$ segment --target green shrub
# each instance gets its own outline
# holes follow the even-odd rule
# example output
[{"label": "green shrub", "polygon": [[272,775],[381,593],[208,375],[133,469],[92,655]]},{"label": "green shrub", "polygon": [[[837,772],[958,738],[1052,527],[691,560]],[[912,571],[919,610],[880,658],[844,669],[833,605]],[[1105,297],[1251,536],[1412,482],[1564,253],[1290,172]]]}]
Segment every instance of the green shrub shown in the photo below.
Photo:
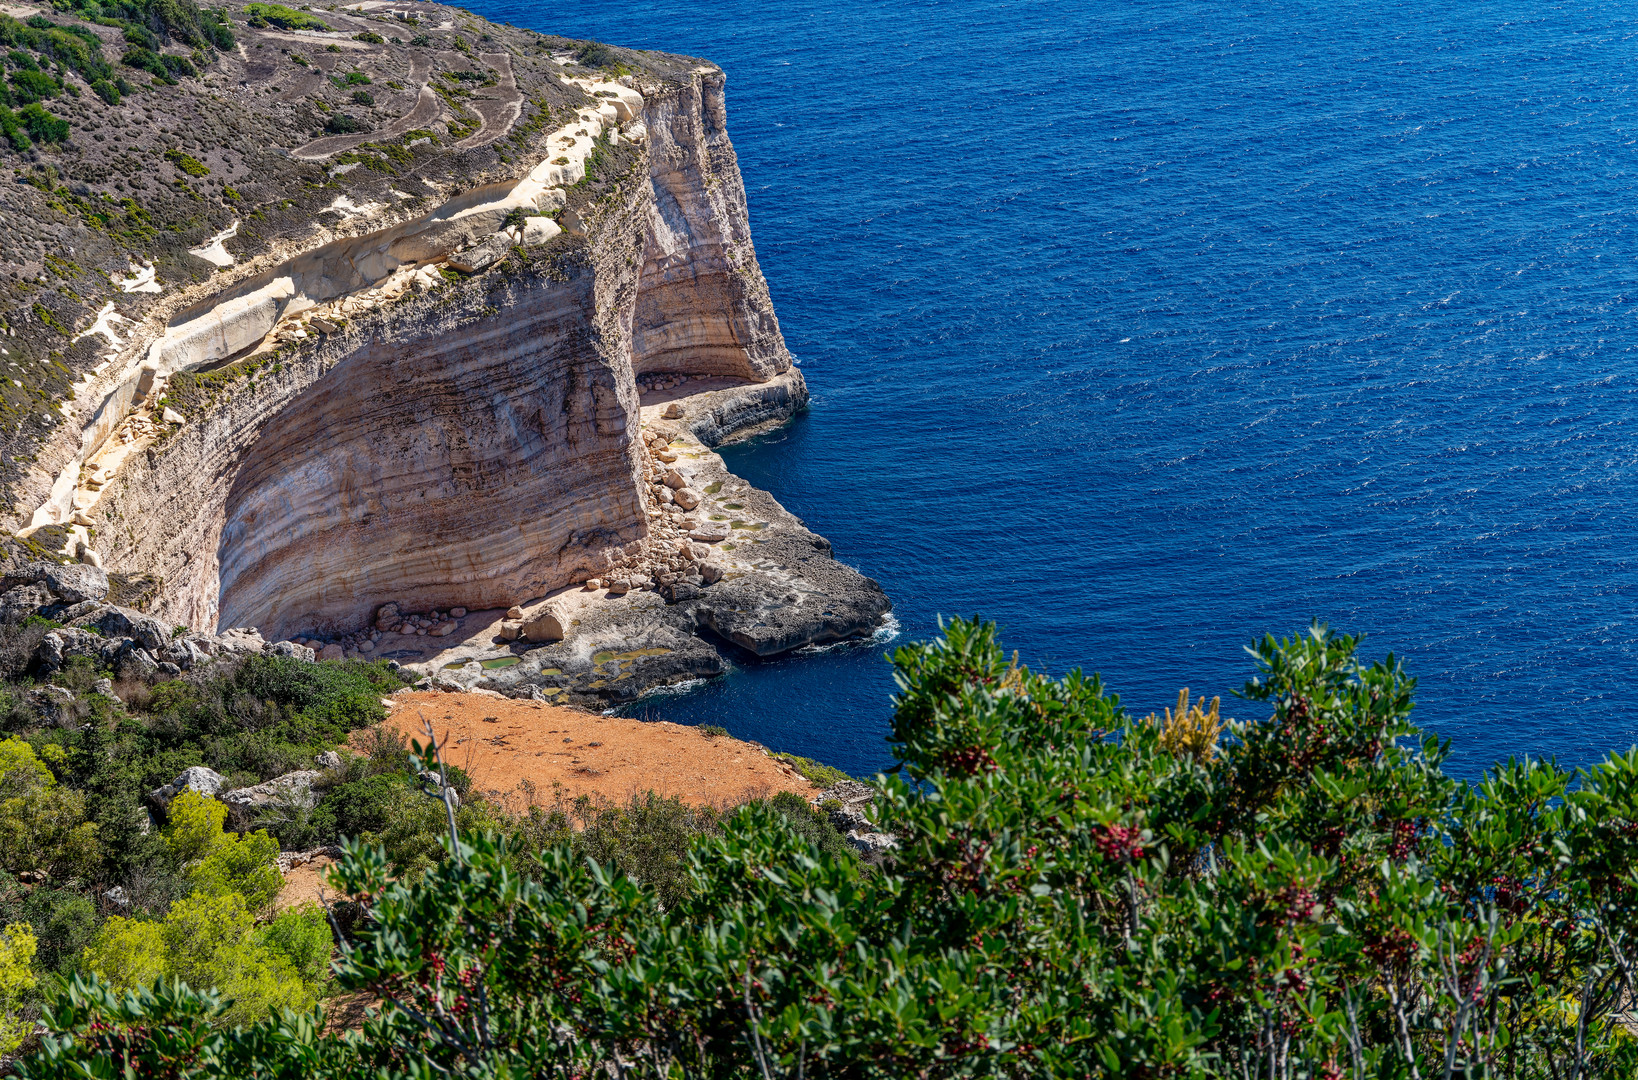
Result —
[{"label": "green shrub", "polygon": [[585,66],[596,68],[612,67],[617,61],[615,53],[608,45],[597,42],[588,42],[579,47],[574,53],[575,59]]},{"label": "green shrub", "polygon": [[340,784],[329,790],[311,818],[315,842],[330,843],[343,837],[357,838],[367,834],[379,834],[388,827],[401,793],[409,784],[407,776],[387,774],[373,776]]},{"label": "green shrub", "polygon": [[47,73],[37,70],[17,70],[10,73],[11,95],[14,101],[19,104],[27,104],[54,98],[63,91],[61,83]]},{"label": "green shrub", "polygon": [[259,943],[282,957],[304,982],[318,984],[325,979],[334,944],[334,940],[325,910],[319,904],[309,903],[286,909],[258,931]]},{"label": "green shrub", "polygon": [[[1366,664],[1356,639],[1327,632],[1254,644],[1258,672],[1241,693],[1256,719],[1225,722],[1218,740],[1172,739],[1167,724],[1131,719],[1094,677],[1049,678],[1009,661],[989,624],[953,622],[940,640],[899,648],[892,742],[901,770],[877,779],[879,817],[898,847],[875,874],[810,831],[815,815],[785,800],[746,806],[706,827],[661,800],[602,824],[583,842],[562,807],[530,817],[542,851],[471,831],[414,867],[392,857],[391,845],[352,844],[332,883],[370,907],[338,965],[337,985],[380,997],[385,1011],[361,1038],[322,1035],[320,1025],[288,1018],[206,1038],[222,1007],[211,998],[167,988],[119,1002],[98,985],[71,985],[50,1014],[57,1035],[21,1066],[22,1075],[266,1075],[294,1060],[306,1077],[647,1074],[670,1077],[1289,1077],[1370,1080],[1631,1077],[1638,1068],[1638,1044],[1623,1024],[1638,933],[1638,748],[1573,776],[1541,761],[1500,763],[1472,785],[1442,773],[1447,746],[1409,723],[1414,683],[1394,658]],[[407,789],[437,818],[443,806]]]},{"label": "green shrub", "polygon": [[89,870],[98,858],[97,827],[87,819],[85,795],[62,786],[29,744],[17,738],[0,739],[0,867],[12,873],[43,870],[55,877],[69,877]]},{"label": "green shrub", "polygon": [[91,83],[91,89],[107,104],[111,106],[120,104],[121,99],[121,93],[114,83],[106,79],[101,79]]},{"label": "green shrub", "polygon": [[329,27],[316,17],[280,4],[270,3],[250,3],[245,6],[243,10],[252,26],[263,27],[270,25],[287,30],[308,30],[329,31]]},{"label": "green shrub", "polygon": [[33,1028],[33,1023],[20,1016],[18,1007],[36,983],[31,964],[36,955],[37,941],[28,923],[14,923],[6,926],[0,933],[0,1055],[13,1055]]},{"label": "green shrub", "polygon": [[127,66],[145,71],[163,83],[174,85],[176,81],[160,54],[144,46],[134,46],[125,51],[120,62]]},{"label": "green shrub", "polygon": [[85,969],[121,992],[150,986],[162,979],[174,979],[195,987],[215,989],[232,1001],[219,1018],[223,1023],[241,1023],[261,1019],[278,1009],[307,1010],[316,1002],[321,977],[297,965],[291,951],[310,965],[313,948],[311,915],[303,913],[283,917],[259,932],[244,899],[234,892],[217,895],[197,894],[177,902],[160,922],[111,917],[83,955]]},{"label": "green shrub", "polygon": [[266,912],[282,887],[283,879],[275,861],[280,847],[264,830],[240,835],[223,830],[227,809],[221,802],[188,789],[175,798],[168,810],[169,822],[163,834],[178,864],[184,867],[186,878],[196,893],[210,897],[232,892],[241,896],[251,913]]},{"label": "green shrub", "polygon": [[827,788],[850,778],[844,771],[815,761],[811,759],[787,753],[776,753],[772,756],[789,764],[806,780],[818,787]]},{"label": "green shrub", "polygon": [[159,37],[145,26],[135,23],[124,23],[123,28],[123,38],[128,44],[140,47],[154,53],[160,52],[162,48],[162,43]]},{"label": "green shrub", "polygon": [[0,919],[9,924],[23,922],[31,926],[37,942],[36,968],[45,973],[71,973],[79,954],[92,939],[100,923],[96,910],[90,899],[72,889],[37,886],[32,889],[22,889],[9,876],[0,878],[5,899],[0,900]]},{"label": "green shrub", "polygon": [[[179,170],[192,177],[198,178],[210,174],[210,169],[202,162],[181,150],[173,148],[166,151],[163,156],[168,161],[172,162]],[[176,627],[173,633],[173,637],[179,637],[188,631],[188,627]]]},{"label": "green shrub", "polygon": [[362,90],[357,90],[351,95],[351,99],[355,104],[368,107],[374,105],[374,101],[373,97],[369,92]]},{"label": "green shrub", "polygon": [[345,113],[335,112],[327,120],[324,130],[331,134],[348,134],[370,130],[368,125]]},{"label": "green shrub", "polygon": [[362,42],[374,44],[385,44],[385,40],[381,35],[368,31],[363,31],[353,35],[354,39]]}]

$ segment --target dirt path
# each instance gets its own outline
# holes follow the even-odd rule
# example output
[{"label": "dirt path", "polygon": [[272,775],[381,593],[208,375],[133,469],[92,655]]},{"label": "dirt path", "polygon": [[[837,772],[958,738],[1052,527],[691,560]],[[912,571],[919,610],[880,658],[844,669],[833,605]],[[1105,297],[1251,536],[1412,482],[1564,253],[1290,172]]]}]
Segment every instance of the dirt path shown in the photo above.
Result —
[{"label": "dirt path", "polygon": [[478,97],[471,99],[470,107],[477,113],[482,122],[479,130],[468,137],[454,144],[459,149],[469,149],[487,145],[506,135],[520,115],[523,95],[517,86],[510,56],[504,53],[481,53],[481,59],[492,66],[501,76],[494,96]]},{"label": "dirt path", "polygon": [[811,797],[818,790],[783,763],[767,755],[759,746],[725,737],[710,738],[691,727],[592,714],[570,708],[483,695],[425,691],[395,696],[389,724],[408,735],[424,737],[422,717],[432,722],[447,764],[459,766],[472,778],[473,790],[517,813],[532,803],[550,806],[559,795],[569,801],[583,794],[619,803],[649,790],[696,805],[726,805],[787,790]]},{"label": "dirt path", "polygon": [[410,131],[427,127],[439,118],[442,107],[437,95],[427,84],[431,71],[431,59],[417,54],[411,58],[410,83],[419,86],[417,102],[407,114],[378,129],[351,135],[327,136],[311,142],[291,152],[293,157],[305,160],[317,160],[352,149],[366,142],[376,142],[398,137]]}]

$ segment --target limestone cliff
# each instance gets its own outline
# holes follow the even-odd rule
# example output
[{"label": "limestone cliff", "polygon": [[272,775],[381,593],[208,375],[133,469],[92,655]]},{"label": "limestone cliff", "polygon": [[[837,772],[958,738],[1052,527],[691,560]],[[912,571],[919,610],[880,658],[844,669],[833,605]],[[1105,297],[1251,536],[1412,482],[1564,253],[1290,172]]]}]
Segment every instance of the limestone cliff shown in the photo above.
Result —
[{"label": "limestone cliff", "polygon": [[[720,642],[763,654],[875,630],[890,607],[876,584],[829,559],[828,547],[760,492],[756,520],[740,520],[671,469],[681,446],[710,445],[782,422],[807,403],[751,245],[745,195],[727,130],[721,71],[697,60],[592,46],[485,23],[456,8],[367,2],[284,20],[225,9],[233,47],[192,51],[196,76],[163,80],[70,116],[85,133],[12,162],[18,180],[0,210],[41,242],[7,247],[0,306],[12,379],[3,408],[10,531],[55,542],[143,586],[150,613],[198,629],[255,626],[264,636],[447,666],[439,649],[426,650],[424,625],[381,617],[381,607],[433,614],[457,661],[513,668],[497,685],[597,694],[596,678],[553,688],[544,662],[518,662],[551,638],[447,612],[537,609],[556,592],[578,588],[598,603],[560,629],[566,645],[600,627],[594,653],[664,626],[692,642],[671,651],[715,660],[663,665],[605,695],[721,669]],[[34,18],[89,40],[108,28],[45,10]],[[82,72],[58,68],[66,92]]]}]

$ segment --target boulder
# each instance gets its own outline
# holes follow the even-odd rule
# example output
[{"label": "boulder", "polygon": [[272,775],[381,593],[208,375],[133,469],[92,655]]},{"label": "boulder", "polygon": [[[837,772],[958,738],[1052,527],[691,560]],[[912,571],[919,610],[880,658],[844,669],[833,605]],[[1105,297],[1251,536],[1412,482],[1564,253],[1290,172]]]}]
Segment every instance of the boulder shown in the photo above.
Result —
[{"label": "boulder", "polygon": [[49,565],[45,567],[43,576],[46,587],[61,600],[71,605],[87,601],[102,601],[109,593],[109,582],[107,574],[98,566],[86,563],[63,565]]},{"label": "boulder", "polygon": [[456,623],[447,621],[428,631],[428,636],[444,637],[449,635],[457,629]]},{"label": "boulder", "polygon": [[665,419],[681,419],[683,416],[683,410],[680,404],[676,402],[671,402],[666,407],[662,415]]},{"label": "boulder", "polygon": [[220,632],[214,639],[220,649],[230,654],[261,654],[267,644],[256,629],[247,627],[236,627]]},{"label": "boulder", "polygon": [[522,623],[514,620],[508,620],[500,623],[497,628],[497,637],[505,641],[516,641],[522,634]]},{"label": "boulder", "polygon": [[317,654],[317,659],[326,661],[343,659],[345,655],[345,649],[338,643],[331,643],[324,646]]},{"label": "boulder", "polygon": [[520,606],[515,605],[507,609],[506,618],[511,619],[521,619],[523,616],[523,612]]},{"label": "boulder", "polygon": [[458,606],[450,609],[449,614],[452,619],[459,619],[464,617],[467,613],[467,609],[463,607]]},{"label": "boulder", "polygon": [[185,670],[190,670],[195,666],[201,666],[209,663],[212,655],[193,640],[185,637],[174,643],[170,658]]},{"label": "boulder", "polygon": [[151,653],[158,654],[167,650],[173,637],[168,629],[156,619],[131,609],[117,606],[106,606],[98,609],[81,618],[86,625],[94,626],[106,637],[130,637]]},{"label": "boulder", "polygon": [[331,750],[317,754],[316,762],[320,770],[329,771],[341,769],[345,764],[338,752]]},{"label": "boulder", "polygon": [[32,660],[46,673],[56,672],[70,659],[81,656],[103,660],[109,642],[102,638],[85,630],[71,627],[63,627],[50,630],[36,647]]},{"label": "boulder", "polygon": [[562,640],[565,636],[565,621],[557,611],[548,608],[536,613],[521,625],[520,632],[524,640],[531,642],[550,642]]},{"label": "boulder", "polygon": [[102,606],[96,601],[83,601],[75,604],[54,604],[40,610],[40,614],[63,623],[71,623],[98,610]]},{"label": "boulder", "polygon": [[719,543],[727,539],[731,531],[730,526],[725,522],[718,522],[704,521],[696,524],[690,531],[690,538],[696,541],[707,544]]},{"label": "boulder", "polygon": [[680,580],[665,584],[658,590],[668,604],[682,603],[700,598],[701,592],[700,588],[691,582],[684,580]]},{"label": "boulder", "polygon": [[677,469],[669,469],[665,474],[663,478],[663,482],[666,487],[673,489],[673,491],[687,487],[687,479]]},{"label": "boulder", "polygon": [[700,562],[699,567],[699,573],[705,584],[714,584],[722,579],[724,572],[723,567],[715,563],[707,562]]},{"label": "boulder", "polygon": [[854,830],[844,835],[847,842],[866,858],[877,857],[897,847],[897,840],[888,834],[879,832]]},{"label": "boulder", "polygon": [[530,216],[525,219],[521,231],[521,242],[526,246],[542,245],[562,231],[552,219],[542,216]]},{"label": "boulder", "polygon": [[313,783],[322,774],[315,770],[300,770],[285,774],[260,784],[225,792],[219,795],[220,800],[227,805],[232,823],[239,828],[248,828],[264,813],[282,814],[297,810],[311,810],[319,804],[319,794],[313,790]]},{"label": "boulder", "polygon": [[111,665],[122,680],[146,681],[158,672],[158,666],[153,656],[133,639],[124,639],[111,658]]},{"label": "boulder", "polygon": [[264,651],[266,655],[295,659],[310,662],[315,661],[315,651],[311,648],[287,640],[267,645]]},{"label": "boulder", "polygon": [[163,810],[167,810],[172,801],[185,790],[194,790],[205,796],[216,797],[222,789],[224,777],[205,766],[194,766],[183,770],[172,782],[148,793],[148,799]]},{"label": "boulder", "polygon": [[684,511],[694,510],[701,502],[701,496],[690,488],[685,487],[676,490],[673,497],[675,501]]},{"label": "boulder", "polygon": [[0,595],[0,623],[15,623],[37,613],[41,608],[51,605],[54,599],[50,593],[42,584],[23,584],[15,587]]},{"label": "boulder", "polygon": [[497,237],[452,256],[448,260],[448,265],[455,270],[465,273],[475,273],[485,269],[497,262],[503,257],[510,245],[504,242],[505,237]]},{"label": "boulder", "polygon": [[27,692],[29,703],[46,723],[58,724],[71,718],[70,708],[76,701],[74,694],[67,689],[53,685],[44,685]]},{"label": "boulder", "polygon": [[386,630],[399,624],[402,620],[398,604],[394,602],[383,605],[377,611],[375,621],[376,629]]}]

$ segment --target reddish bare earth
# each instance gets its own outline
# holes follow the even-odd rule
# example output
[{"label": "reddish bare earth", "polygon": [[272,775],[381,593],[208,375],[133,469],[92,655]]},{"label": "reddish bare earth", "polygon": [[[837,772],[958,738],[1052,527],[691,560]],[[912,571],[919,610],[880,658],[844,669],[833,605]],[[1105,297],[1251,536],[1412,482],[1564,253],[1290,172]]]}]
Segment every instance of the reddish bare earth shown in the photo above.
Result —
[{"label": "reddish bare earth", "polygon": [[424,691],[394,696],[388,724],[425,742],[425,722],[431,721],[446,764],[459,766],[471,777],[473,791],[515,812],[584,795],[617,803],[650,791],[695,805],[726,806],[788,790],[811,798],[819,790],[757,745],[725,737],[710,738],[691,727],[592,714],[562,706],[483,695]]},{"label": "reddish bare earth", "polygon": [[[710,738],[687,726],[598,715],[565,707],[477,694],[417,692],[395,695],[387,725],[425,742],[425,721],[431,721],[446,763],[461,767],[472,779],[473,791],[517,814],[532,804],[546,806],[587,795],[600,802],[620,803],[650,791],[695,805],[724,807],[787,790],[811,799],[819,790],[757,745],[725,737]],[[321,893],[333,894],[324,879],[334,860],[321,856],[286,872],[278,908],[320,899]]]}]

